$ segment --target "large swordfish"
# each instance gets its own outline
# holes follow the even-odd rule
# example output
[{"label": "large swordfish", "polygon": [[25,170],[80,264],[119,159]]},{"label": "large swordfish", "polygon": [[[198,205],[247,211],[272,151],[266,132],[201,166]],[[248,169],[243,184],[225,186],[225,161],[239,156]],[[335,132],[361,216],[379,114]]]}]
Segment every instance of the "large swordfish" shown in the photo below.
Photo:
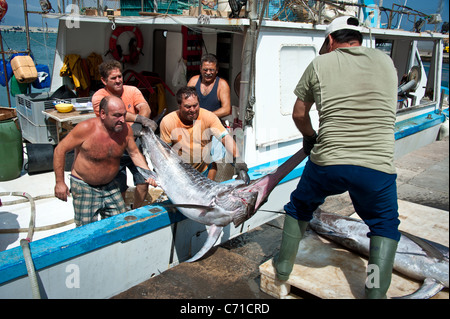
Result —
[{"label": "large swordfish", "polygon": [[226,183],[219,183],[211,180],[201,174],[190,165],[186,163],[164,142],[149,129],[144,129],[141,138],[143,146],[143,152],[148,161],[150,161],[156,174],[152,176],[152,172],[138,168],[145,178],[151,177],[155,178],[159,186],[163,189],[173,205],[185,216],[200,223],[210,226],[208,230],[208,237],[204,245],[199,252],[186,262],[193,262],[202,257],[215,243],[219,237],[224,227],[233,222],[236,227],[255,214],[258,209],[266,202],[270,193],[284,177],[306,158],[303,148],[285,162],[274,172],[254,181],[247,185],[241,180],[236,180]]},{"label": "large swordfish", "polygon": [[[422,286],[415,292],[409,295],[394,298],[398,299],[426,299],[432,297],[445,287],[449,288],[449,248],[440,244],[421,238],[405,232],[401,232],[401,236],[395,257],[394,266],[395,270],[413,279],[423,281]],[[368,256],[369,252],[370,239],[365,235],[370,231],[365,223],[359,220],[353,218],[331,213],[323,212],[319,209],[314,214],[314,216],[310,223],[310,227],[320,235],[340,244],[349,249],[363,255]]]}]

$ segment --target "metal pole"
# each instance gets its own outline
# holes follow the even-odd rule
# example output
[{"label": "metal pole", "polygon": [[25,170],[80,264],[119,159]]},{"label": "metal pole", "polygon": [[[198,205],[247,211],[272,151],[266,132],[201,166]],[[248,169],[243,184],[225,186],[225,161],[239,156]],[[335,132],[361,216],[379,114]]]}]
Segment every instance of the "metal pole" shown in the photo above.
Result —
[{"label": "metal pole", "polygon": [[2,56],[3,62],[4,73],[6,88],[8,100],[8,104],[11,109],[11,102],[10,97],[9,86],[8,82],[7,73],[6,62],[4,52],[3,43],[1,31],[0,32],[0,44]]},{"label": "metal pole", "polygon": [[[403,12],[400,16],[399,23],[398,21],[397,29],[400,29],[402,19],[403,15]],[[407,2],[407,0],[405,0],[405,2],[403,6],[404,7],[406,6]],[[403,7],[402,11],[404,9]]]},{"label": "metal pole", "polygon": [[28,15],[27,4],[26,0],[23,0],[24,15],[25,19],[26,36],[27,40],[27,49],[29,55],[31,51],[30,48],[30,39],[29,30]]},{"label": "metal pole", "polygon": [[57,4],[58,12],[61,13],[62,13],[61,5],[61,1],[59,0],[57,0]]},{"label": "metal pole", "polygon": [[381,28],[381,11],[380,9],[383,5],[383,0],[379,0],[378,11],[377,26],[379,28]]},{"label": "metal pole", "polygon": [[97,0],[97,8],[98,14],[99,16],[103,16],[103,12],[104,12],[103,8],[104,8],[103,0]]}]

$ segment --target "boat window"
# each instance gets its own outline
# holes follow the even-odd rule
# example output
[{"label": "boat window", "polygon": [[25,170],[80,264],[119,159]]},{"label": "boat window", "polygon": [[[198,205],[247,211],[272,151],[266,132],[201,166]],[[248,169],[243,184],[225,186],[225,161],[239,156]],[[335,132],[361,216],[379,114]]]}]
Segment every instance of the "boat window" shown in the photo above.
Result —
[{"label": "boat window", "polygon": [[312,45],[291,45],[287,46],[283,46],[280,51],[280,75],[279,79],[280,81],[279,85],[280,89],[280,111],[282,115],[290,115],[292,112],[293,106],[295,102],[295,96],[293,92],[301,76],[311,61],[316,57],[317,53],[315,47]]}]

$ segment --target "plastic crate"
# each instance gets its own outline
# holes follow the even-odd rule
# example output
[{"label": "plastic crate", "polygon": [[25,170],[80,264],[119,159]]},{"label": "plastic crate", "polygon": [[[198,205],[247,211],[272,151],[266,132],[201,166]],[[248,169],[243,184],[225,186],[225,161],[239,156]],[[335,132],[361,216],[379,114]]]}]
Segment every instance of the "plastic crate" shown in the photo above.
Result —
[{"label": "plastic crate", "polygon": [[[38,93],[26,95],[21,94],[16,96],[16,109],[22,133],[22,137],[26,140],[32,143],[42,143],[57,144],[57,128],[55,122],[46,118],[42,111],[54,108],[53,101],[56,100],[49,97],[54,93],[52,92],[46,92],[42,93]],[[90,101],[90,96],[81,98],[63,99],[72,103],[84,103]]]},{"label": "plastic crate", "polygon": [[184,1],[170,0],[159,0],[157,1],[158,9],[158,13],[167,14],[176,14],[181,15],[183,12],[183,10],[189,9],[189,5],[188,0]]},{"label": "plastic crate", "polygon": [[[142,8],[141,0],[123,0],[120,1],[121,9],[121,16],[139,16],[139,12],[143,11],[146,12],[154,12],[154,0],[144,0]],[[181,15],[185,9],[189,9],[189,5],[188,0],[183,1],[175,0],[157,0],[157,12],[164,14],[176,14]]]},{"label": "plastic crate", "polygon": [[139,12],[143,11],[146,12],[153,12],[153,0],[144,0],[143,3],[143,9],[141,0],[121,0],[120,2],[121,16],[139,16]]}]

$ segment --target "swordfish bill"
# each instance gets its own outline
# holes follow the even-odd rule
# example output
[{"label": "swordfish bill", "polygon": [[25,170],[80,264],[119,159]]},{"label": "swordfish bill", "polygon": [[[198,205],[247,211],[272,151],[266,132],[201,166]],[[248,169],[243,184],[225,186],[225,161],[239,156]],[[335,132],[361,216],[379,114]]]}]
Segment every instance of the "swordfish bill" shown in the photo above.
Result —
[{"label": "swordfish bill", "polygon": [[190,219],[209,226],[207,239],[200,251],[186,262],[191,262],[199,259],[213,246],[221,234],[223,228],[232,222],[236,227],[253,216],[260,207],[266,202],[271,191],[277,186],[280,181],[304,160],[306,156],[302,149],[295,154],[273,172],[246,185],[243,181],[237,179],[230,182],[219,183],[209,179],[197,171],[189,164],[183,161],[174,150],[148,129],[144,129],[141,135],[144,155],[153,168],[155,175],[151,172],[138,168],[141,173],[145,178],[152,177],[164,191],[172,203],[171,207],[176,207],[184,215]]}]

